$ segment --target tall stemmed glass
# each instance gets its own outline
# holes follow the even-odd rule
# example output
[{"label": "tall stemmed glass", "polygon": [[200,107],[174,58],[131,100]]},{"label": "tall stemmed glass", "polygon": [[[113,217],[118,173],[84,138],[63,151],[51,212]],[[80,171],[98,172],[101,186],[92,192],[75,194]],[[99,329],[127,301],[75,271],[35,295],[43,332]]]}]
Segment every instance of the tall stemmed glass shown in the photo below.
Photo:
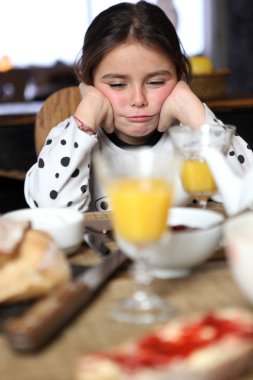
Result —
[{"label": "tall stemmed glass", "polygon": [[115,153],[111,154],[107,153],[101,154],[96,160],[96,168],[99,176],[103,179],[107,193],[111,201],[112,211],[111,216],[115,235],[121,247],[126,247],[125,253],[134,260],[134,277],[136,290],[132,296],[115,305],[111,312],[114,318],[121,321],[135,323],[150,323],[167,319],[173,311],[170,306],[157,295],[150,291],[151,274],[148,268],[148,257],[155,245],[162,239],[168,236],[168,230],[167,223],[169,211],[172,204],[174,180],[176,171],[175,160],[170,158],[166,155],[155,153],[149,148],[138,148],[128,151],[122,156],[115,157]]},{"label": "tall stemmed glass", "polygon": [[217,187],[207,163],[204,158],[205,148],[210,147],[220,150],[224,155],[227,154],[233,134],[235,133],[236,127],[231,125],[217,126],[212,126],[205,124],[200,127],[197,131],[187,126],[176,126],[170,128],[170,134],[175,151],[178,153],[182,160],[181,171],[181,178],[184,189],[197,201],[199,206],[203,208],[207,206],[208,199],[217,192]]}]

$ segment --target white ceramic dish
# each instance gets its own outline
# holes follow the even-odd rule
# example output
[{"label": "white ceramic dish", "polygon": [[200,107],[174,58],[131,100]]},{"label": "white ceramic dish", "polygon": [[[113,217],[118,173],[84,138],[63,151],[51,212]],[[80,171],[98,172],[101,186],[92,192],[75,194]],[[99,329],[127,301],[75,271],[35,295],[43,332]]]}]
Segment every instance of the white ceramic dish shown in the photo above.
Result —
[{"label": "white ceramic dish", "polygon": [[253,211],[248,211],[236,217],[229,219],[224,225],[225,250],[227,255],[228,263],[234,279],[241,291],[251,304],[253,304],[253,232]]},{"label": "white ceramic dish", "polygon": [[72,253],[78,249],[82,242],[84,229],[84,215],[80,212],[67,208],[37,208],[32,209],[26,208],[28,209],[23,209],[9,212],[3,215],[3,217],[16,220],[27,220],[31,222],[32,228],[48,232],[54,239],[60,248],[67,254]]},{"label": "white ceramic dish", "polygon": [[[171,209],[170,217],[168,221],[168,225],[184,225],[197,228],[196,230],[172,231],[167,239],[166,238],[150,251],[150,266],[153,276],[159,278],[174,278],[189,275],[192,269],[204,262],[212,256],[219,245],[222,235],[222,228],[224,217],[220,214],[213,211],[201,209],[184,207],[175,207]],[[119,245],[128,256],[134,257],[134,251],[132,247],[124,242],[117,239]]]}]

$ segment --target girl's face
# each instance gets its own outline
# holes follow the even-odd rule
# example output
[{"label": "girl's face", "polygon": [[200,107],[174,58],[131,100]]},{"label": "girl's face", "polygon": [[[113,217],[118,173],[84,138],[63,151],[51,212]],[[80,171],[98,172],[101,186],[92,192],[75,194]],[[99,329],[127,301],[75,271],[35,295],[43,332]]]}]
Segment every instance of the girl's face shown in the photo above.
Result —
[{"label": "girl's face", "polygon": [[165,100],[170,94],[174,88],[178,80],[176,72],[176,67],[168,57],[162,53],[146,47],[138,43],[121,44],[106,55],[97,67],[94,73],[94,86],[102,92],[107,97],[111,104],[114,112],[115,134],[123,141],[130,144],[140,144],[145,142],[157,127],[162,106]]}]

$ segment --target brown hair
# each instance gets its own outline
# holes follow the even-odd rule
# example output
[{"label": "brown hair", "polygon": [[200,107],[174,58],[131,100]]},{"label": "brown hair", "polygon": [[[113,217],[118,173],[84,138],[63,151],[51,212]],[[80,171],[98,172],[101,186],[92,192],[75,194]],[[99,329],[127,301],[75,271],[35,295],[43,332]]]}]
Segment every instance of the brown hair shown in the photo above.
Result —
[{"label": "brown hair", "polygon": [[159,51],[168,56],[175,65],[178,79],[184,78],[189,83],[191,76],[191,71],[189,62],[173,25],[162,9],[155,5],[144,1],[140,1],[135,4],[125,2],[119,3],[108,8],[95,17],[86,32],[80,58],[75,62],[75,71],[79,80],[89,84],[93,84],[93,76],[94,70],[108,52],[123,43],[135,41],[145,46]]}]

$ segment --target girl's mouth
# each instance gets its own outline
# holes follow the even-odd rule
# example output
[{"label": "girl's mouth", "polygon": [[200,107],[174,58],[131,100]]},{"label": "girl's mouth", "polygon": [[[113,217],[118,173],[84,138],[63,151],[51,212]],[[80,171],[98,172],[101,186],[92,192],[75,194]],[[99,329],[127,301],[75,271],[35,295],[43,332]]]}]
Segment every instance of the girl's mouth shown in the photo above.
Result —
[{"label": "girl's mouth", "polygon": [[135,115],[137,116],[130,116],[126,118],[129,121],[138,123],[143,122],[147,122],[153,119],[153,116],[145,115],[137,115],[139,116]]}]

